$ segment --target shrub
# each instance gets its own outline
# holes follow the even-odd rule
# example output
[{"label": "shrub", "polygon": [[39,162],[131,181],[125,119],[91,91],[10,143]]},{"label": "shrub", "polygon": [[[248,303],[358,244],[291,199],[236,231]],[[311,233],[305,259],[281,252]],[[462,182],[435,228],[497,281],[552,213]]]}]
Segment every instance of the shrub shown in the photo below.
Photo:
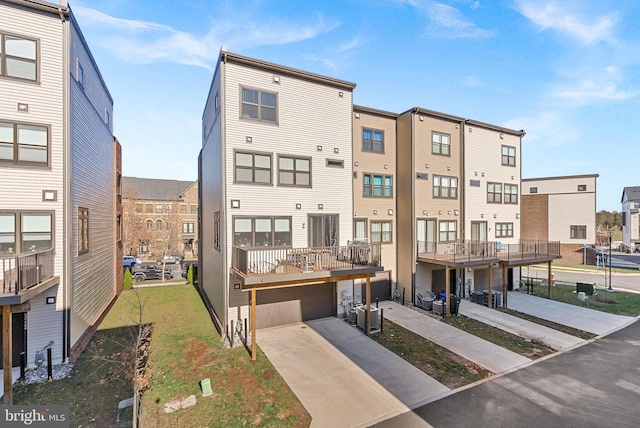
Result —
[{"label": "shrub", "polygon": [[193,278],[194,274],[193,269],[194,269],[193,264],[192,262],[189,266],[187,274],[187,281],[189,284],[193,284]]},{"label": "shrub", "polygon": [[123,284],[123,288],[126,290],[130,290],[132,287],[133,282],[133,278],[129,268],[127,268],[124,274]]}]

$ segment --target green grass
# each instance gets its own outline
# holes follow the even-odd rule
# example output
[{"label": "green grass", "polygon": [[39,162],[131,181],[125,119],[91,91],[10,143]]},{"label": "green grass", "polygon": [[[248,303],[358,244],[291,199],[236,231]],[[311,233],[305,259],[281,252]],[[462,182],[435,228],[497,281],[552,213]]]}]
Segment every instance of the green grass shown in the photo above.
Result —
[{"label": "green grass", "polygon": [[577,337],[587,340],[594,338],[596,335],[592,333],[577,329],[540,318],[527,314],[513,310],[504,308],[500,308],[499,310],[510,315],[536,323],[561,332]]},{"label": "green grass", "polygon": [[[144,427],[206,427],[235,426],[306,427],[310,425],[311,417],[263,353],[259,351],[256,362],[252,362],[245,348],[225,349],[197,292],[193,287],[185,285],[143,288],[136,290],[142,302],[143,323],[152,323],[151,348],[147,367],[151,387],[145,391],[142,399]],[[130,367],[120,362],[132,340],[131,331],[139,314],[135,291],[127,291],[122,294],[78,361],[70,378],[52,383],[16,388],[14,403],[71,404],[71,426],[93,426],[106,427],[114,425],[119,400],[133,396],[129,381],[124,375]],[[193,394],[198,401],[195,406],[168,414],[164,413],[164,404],[172,400],[182,400]],[[210,378],[214,395],[202,397],[198,382],[204,378]]]},{"label": "green grass", "polygon": [[384,330],[380,333],[371,336],[372,339],[446,386],[453,389],[475,382],[491,375],[491,372],[428,340],[388,320],[384,320]]},{"label": "green grass", "polygon": [[526,339],[489,325],[477,320],[460,315],[456,316],[443,318],[442,321],[452,326],[486,340],[511,351],[532,359],[536,359],[555,352],[554,350],[541,343]]},{"label": "green grass", "polygon": [[[608,292],[604,290],[597,290],[597,296],[588,296],[585,301],[578,300],[574,285],[557,284],[551,288],[552,293],[551,299],[558,301],[601,311],[619,315],[636,316],[640,315],[640,294],[620,292]],[[536,285],[533,288],[533,294],[539,297],[548,298],[548,287],[544,286]]]}]

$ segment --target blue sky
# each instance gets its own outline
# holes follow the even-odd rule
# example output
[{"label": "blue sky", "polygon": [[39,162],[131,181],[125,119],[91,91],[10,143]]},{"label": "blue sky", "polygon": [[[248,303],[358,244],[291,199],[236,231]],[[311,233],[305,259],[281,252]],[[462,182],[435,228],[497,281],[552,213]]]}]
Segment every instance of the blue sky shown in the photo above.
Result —
[{"label": "blue sky", "polygon": [[522,167],[524,178],[598,173],[597,210],[620,210],[622,187],[639,185],[640,134],[633,129],[640,111],[640,2],[633,0],[439,0],[356,0],[319,2],[298,0],[212,1],[86,0],[70,3],[114,99],[114,131],[123,147],[123,169],[126,176],[191,180],[197,179],[197,156],[201,146],[201,115],[221,44],[229,51],[345,80],[355,82],[354,103],[399,113],[416,106],[525,131]]}]

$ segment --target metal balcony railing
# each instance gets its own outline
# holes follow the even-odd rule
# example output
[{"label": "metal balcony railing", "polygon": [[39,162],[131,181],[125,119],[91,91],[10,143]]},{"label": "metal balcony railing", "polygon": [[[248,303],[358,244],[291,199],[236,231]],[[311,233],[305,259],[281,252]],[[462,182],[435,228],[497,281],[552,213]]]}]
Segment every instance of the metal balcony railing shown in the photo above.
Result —
[{"label": "metal balcony railing", "polygon": [[6,256],[0,255],[0,280],[2,284],[2,294],[18,294],[22,291],[30,288],[53,276],[54,272],[54,249],[43,251],[20,256]]},{"label": "metal balcony railing", "polygon": [[498,256],[500,260],[512,261],[525,260],[545,260],[551,258],[560,258],[560,241],[533,241],[523,240],[516,244],[502,244],[498,245]]},{"label": "metal balcony railing", "polygon": [[454,262],[474,261],[488,259],[497,259],[497,246],[496,242],[476,241],[464,240],[466,241],[446,242],[447,243],[418,241],[417,246],[417,252],[421,257]]},{"label": "metal balcony railing", "polygon": [[238,247],[234,246],[232,250],[232,268],[246,276],[289,274],[304,272],[327,271],[342,269],[355,269],[364,267],[381,265],[381,251],[380,244],[355,243],[347,246],[291,248]]}]

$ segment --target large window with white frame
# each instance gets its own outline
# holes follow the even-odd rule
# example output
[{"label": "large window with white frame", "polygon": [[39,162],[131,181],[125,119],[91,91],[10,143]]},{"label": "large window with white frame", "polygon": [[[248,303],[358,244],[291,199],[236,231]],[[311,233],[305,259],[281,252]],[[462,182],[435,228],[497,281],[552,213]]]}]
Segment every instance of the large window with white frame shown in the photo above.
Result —
[{"label": "large window with white frame", "polygon": [[457,239],[457,223],[454,219],[453,221],[448,220],[444,220],[439,222],[439,242],[455,242]]},{"label": "large window with white frame", "polygon": [[48,165],[50,140],[49,131],[49,126],[38,125],[4,121],[0,120],[0,162],[24,165],[29,165],[44,166]]},{"label": "large window with white frame", "polygon": [[487,203],[502,203],[502,183],[498,183],[488,182],[487,185]]},{"label": "large window with white frame", "polygon": [[450,150],[451,144],[451,138],[449,134],[434,131],[432,134],[432,153],[435,154],[450,156],[451,152]]},{"label": "large window with white frame", "polygon": [[311,187],[311,158],[305,157],[298,157],[282,155],[278,155],[278,185],[288,186]]},{"label": "large window with white frame", "polygon": [[433,198],[440,198],[457,199],[458,191],[458,181],[457,177],[442,176],[434,175],[433,178]]},{"label": "large window with white frame", "polygon": [[0,212],[0,254],[11,254],[35,252],[47,250],[53,248],[52,232],[53,222],[53,214],[49,212]]},{"label": "large window with white frame", "polygon": [[496,222],[495,227],[496,235],[495,233],[496,238],[511,237],[513,237],[513,223],[497,223]]},{"label": "large window with white frame", "polygon": [[507,204],[517,204],[518,202],[518,186],[514,184],[504,184],[504,203]]},{"label": "large window with white frame", "polygon": [[277,116],[278,98],[276,93],[269,92],[256,89],[246,88],[241,89],[242,96],[241,109],[241,118],[248,119],[252,119],[265,122],[277,123]]},{"label": "large window with white frame", "polygon": [[8,77],[33,81],[38,81],[38,41],[36,40],[13,35],[0,33],[0,76]]},{"label": "large window with white frame", "polygon": [[272,168],[271,159],[271,154],[265,153],[241,152],[235,152],[235,182],[240,183],[271,184],[272,180],[271,174]]},{"label": "large window with white frame", "polygon": [[233,217],[233,245],[243,247],[286,247],[291,246],[291,217]]}]

